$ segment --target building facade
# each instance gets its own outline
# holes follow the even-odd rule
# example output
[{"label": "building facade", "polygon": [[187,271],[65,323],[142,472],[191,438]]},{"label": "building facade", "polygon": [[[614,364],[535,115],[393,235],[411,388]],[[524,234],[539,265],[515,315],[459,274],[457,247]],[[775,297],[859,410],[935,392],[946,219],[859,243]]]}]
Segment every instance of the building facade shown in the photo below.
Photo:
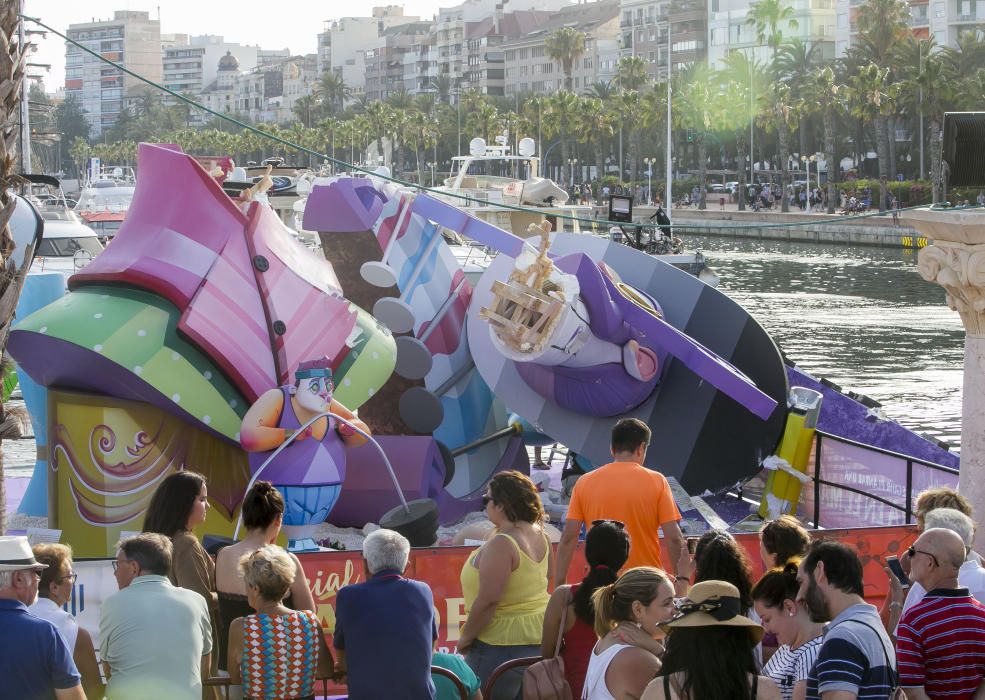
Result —
[{"label": "building facade", "polygon": [[[725,60],[732,51],[748,52],[758,63],[767,64],[772,60],[771,49],[758,41],[755,27],[748,23],[750,4],[745,0],[709,0],[708,39],[708,56],[711,67],[717,69],[724,67]],[[830,62],[835,55],[836,23],[835,0],[790,0],[788,6],[794,11],[790,20],[781,28],[784,40],[799,39],[811,47],[816,47],[817,62]]]},{"label": "building facade", "polygon": [[[909,0],[910,26],[915,36],[919,38],[933,38],[937,47],[956,47],[958,38],[964,32],[975,32],[980,36],[985,35],[985,0]],[[862,0],[835,0],[836,13],[835,52],[836,57],[843,57],[849,48],[858,42],[858,13]]]},{"label": "building facade", "polygon": [[[246,46],[235,43],[226,42],[222,36],[210,35],[189,37],[184,44],[178,44],[165,49],[163,60],[163,84],[168,88],[182,94],[199,95],[216,80],[220,59],[229,54],[237,60],[239,70],[250,71],[258,65],[258,54],[260,50],[258,46]],[[166,103],[174,103],[176,98],[167,98]]]},{"label": "building facade", "polygon": [[[102,56],[154,81],[161,81],[163,77],[162,54],[162,39],[159,20],[151,20],[148,12],[132,11],[115,11],[113,19],[69,25],[67,36]],[[80,48],[67,42],[65,88],[66,96],[79,102],[90,125],[92,136],[97,137],[116,122],[121,111],[145,83],[86,53]]]}]

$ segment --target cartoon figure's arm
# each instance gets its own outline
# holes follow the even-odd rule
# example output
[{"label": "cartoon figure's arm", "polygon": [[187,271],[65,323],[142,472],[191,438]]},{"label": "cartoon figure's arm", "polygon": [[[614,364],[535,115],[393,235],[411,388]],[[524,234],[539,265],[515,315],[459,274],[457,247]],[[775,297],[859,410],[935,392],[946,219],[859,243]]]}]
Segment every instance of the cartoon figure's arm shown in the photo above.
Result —
[{"label": "cartoon figure's arm", "polygon": [[[351,422],[361,430],[368,434],[372,434],[370,428],[351,411],[336,400],[331,400],[331,412],[336,414]],[[347,447],[356,447],[363,444],[367,441],[364,437],[357,433],[348,426],[341,423],[337,423],[337,432]]]},{"label": "cartoon figure's arm", "polygon": [[284,397],[282,392],[279,388],[270,390],[261,395],[248,410],[242,422],[240,434],[240,443],[247,452],[261,452],[273,450],[284,442],[290,435],[292,431],[277,426],[284,408]]}]

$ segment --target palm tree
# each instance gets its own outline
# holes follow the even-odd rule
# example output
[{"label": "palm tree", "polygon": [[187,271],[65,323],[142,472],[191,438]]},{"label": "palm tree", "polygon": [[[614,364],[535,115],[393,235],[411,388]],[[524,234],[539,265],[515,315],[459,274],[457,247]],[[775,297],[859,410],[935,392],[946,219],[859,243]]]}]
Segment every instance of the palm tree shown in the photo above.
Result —
[{"label": "palm tree", "polygon": [[944,113],[949,105],[954,105],[959,94],[955,86],[959,81],[955,72],[957,64],[952,58],[951,50],[945,50],[944,54],[928,51],[923,56],[917,75],[903,81],[901,88],[900,102],[906,111],[914,114],[920,112],[928,119],[930,143],[929,145],[932,187],[932,200],[935,205],[940,201],[941,191],[941,131]]},{"label": "palm tree", "polygon": [[365,115],[371,127],[371,132],[376,139],[377,145],[378,157],[385,162],[383,143],[383,138],[389,133],[394,116],[394,111],[387,103],[380,101],[375,101],[368,104],[365,111]]},{"label": "palm tree", "polygon": [[596,169],[600,180],[604,174],[604,163],[607,141],[615,132],[616,118],[610,105],[601,99],[592,97],[588,97],[583,100],[581,109],[579,113],[578,126],[580,132],[590,135]]},{"label": "palm tree", "polygon": [[799,23],[793,18],[794,12],[792,7],[786,4],[786,0],[759,0],[749,9],[746,19],[746,24],[751,26],[755,29],[759,44],[764,44],[770,47],[772,55],[772,67],[776,66],[778,48],[783,41],[784,35],[781,25],[785,24],[790,29],[798,29]]},{"label": "palm tree", "polygon": [[566,163],[569,157],[569,142],[568,135],[571,131],[581,107],[580,103],[581,99],[574,93],[562,90],[553,94],[546,99],[543,120],[544,131],[550,136],[559,136],[561,148],[561,164]]},{"label": "palm tree", "polygon": [[[821,57],[819,44],[809,45],[799,38],[794,38],[790,41],[783,43],[778,49],[774,69],[778,78],[784,81],[791,88],[792,98],[802,104],[806,104],[804,99],[807,92],[813,70]],[[804,154],[808,151],[807,134],[809,130],[811,109],[804,110],[798,109],[799,154]]]},{"label": "palm tree", "polygon": [[450,96],[452,88],[451,79],[446,75],[440,75],[431,79],[429,85],[429,89],[434,91],[438,96],[439,103],[450,104]]},{"label": "palm tree", "polygon": [[572,69],[577,60],[584,55],[586,48],[585,44],[586,34],[570,27],[564,27],[551,33],[545,40],[545,52],[548,57],[560,63],[565,77],[565,90],[571,92],[573,83],[572,76]]},{"label": "palm tree", "polygon": [[895,103],[900,91],[900,84],[889,82],[890,68],[883,68],[871,62],[849,78],[848,86],[852,116],[874,125],[876,138],[876,149],[879,165],[880,192],[879,211],[885,211],[890,154],[887,124],[891,115],[895,114]]},{"label": "palm tree", "polygon": [[843,111],[843,104],[840,97],[841,86],[836,80],[835,72],[829,65],[816,69],[808,86],[806,97],[815,107],[820,114],[822,119],[824,148],[824,157],[828,170],[827,193],[827,213],[833,214],[835,210],[835,189],[834,184],[838,170],[837,157],[835,150],[835,127],[836,115]]},{"label": "palm tree", "polygon": [[616,91],[611,82],[607,81],[597,81],[587,88],[583,93],[584,96],[601,99],[604,103],[614,96]]},{"label": "palm tree", "polygon": [[674,77],[676,82],[674,94],[681,96],[675,103],[674,119],[681,127],[693,129],[695,134],[694,139],[698,149],[699,189],[699,209],[706,209],[707,147],[708,136],[712,125],[712,106],[713,92],[711,84],[712,78],[705,64],[698,64],[685,71],[678,72]]},{"label": "palm tree", "polygon": [[501,129],[502,119],[496,107],[487,101],[483,100],[477,103],[475,107],[469,110],[467,117],[467,123],[472,133],[483,138],[488,143],[493,143],[495,138]]},{"label": "palm tree", "polygon": [[639,56],[628,56],[620,59],[617,64],[617,72],[614,82],[621,90],[635,90],[640,91],[649,83],[650,79],[647,70],[647,64],[646,60]]},{"label": "palm tree", "polygon": [[781,178],[780,186],[781,190],[781,212],[789,212],[789,200],[787,190],[789,179],[789,136],[791,123],[794,115],[794,105],[790,93],[790,89],[785,83],[773,83],[770,87],[767,99],[767,108],[762,117],[764,127],[768,130],[775,130],[777,133]]},{"label": "palm tree", "polygon": [[323,103],[328,105],[329,114],[334,115],[341,112],[345,102],[351,95],[351,91],[341,74],[326,69],[322,74],[315,88],[314,93]]},{"label": "palm tree", "polygon": [[765,92],[761,85],[763,77],[768,72],[745,52],[735,51],[728,55],[724,73],[729,84],[724,87],[725,92],[733,97],[726,102],[732,107],[726,110],[722,124],[734,130],[736,143],[736,157],[738,176],[738,206],[740,211],[745,211],[746,185],[746,170],[744,166],[747,158],[753,159],[752,153],[748,153],[749,145],[748,141],[750,126],[754,124],[763,109],[762,99]]}]

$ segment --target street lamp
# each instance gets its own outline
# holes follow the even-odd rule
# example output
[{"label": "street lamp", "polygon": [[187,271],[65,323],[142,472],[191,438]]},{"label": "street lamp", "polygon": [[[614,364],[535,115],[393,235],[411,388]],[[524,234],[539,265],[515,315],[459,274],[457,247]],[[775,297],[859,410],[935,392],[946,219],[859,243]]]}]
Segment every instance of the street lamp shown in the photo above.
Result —
[{"label": "street lamp", "polygon": [[431,177],[430,182],[430,186],[433,188],[435,185],[435,173],[434,169],[436,164],[435,162],[426,162],[426,167],[430,169]]},{"label": "street lamp", "polygon": [[647,194],[647,203],[652,205],[652,191],[651,187],[652,169],[653,165],[658,161],[655,157],[646,157],[642,160],[647,167],[647,177],[648,181]]},{"label": "street lamp", "polygon": [[570,167],[570,180],[569,185],[574,185],[574,169],[578,162],[578,158],[569,158],[567,161]]},{"label": "street lamp", "polygon": [[[811,189],[810,168],[810,164],[816,161],[816,155],[801,155],[801,161],[805,163],[807,178],[806,212],[811,214]],[[819,172],[817,177],[819,178]],[[818,187],[819,185],[819,180],[818,181]]]}]

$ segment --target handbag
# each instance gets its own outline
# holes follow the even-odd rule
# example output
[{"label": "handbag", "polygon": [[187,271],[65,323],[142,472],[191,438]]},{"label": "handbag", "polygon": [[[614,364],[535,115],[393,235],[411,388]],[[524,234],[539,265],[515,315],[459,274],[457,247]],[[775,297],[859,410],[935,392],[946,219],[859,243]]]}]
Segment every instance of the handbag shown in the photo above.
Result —
[{"label": "handbag", "polygon": [[564,660],[560,657],[560,653],[568,608],[572,598],[569,587],[569,594],[563,608],[553,657],[543,659],[531,665],[525,670],[522,681],[522,700],[573,700],[573,694],[565,675]]}]

